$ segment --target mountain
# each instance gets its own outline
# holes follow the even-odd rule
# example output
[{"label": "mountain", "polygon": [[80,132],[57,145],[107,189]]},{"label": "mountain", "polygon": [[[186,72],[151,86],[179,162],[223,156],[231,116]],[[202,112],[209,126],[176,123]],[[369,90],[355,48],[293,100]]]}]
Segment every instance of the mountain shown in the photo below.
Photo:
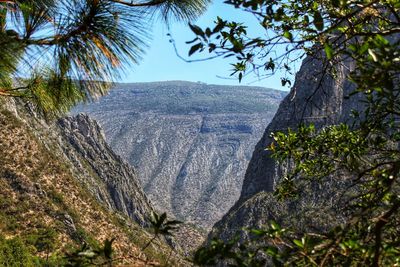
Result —
[{"label": "mountain", "polygon": [[264,149],[273,142],[271,133],[277,131],[286,132],[288,128],[295,129],[302,123],[307,124],[313,123],[319,129],[325,126],[345,122],[351,124],[351,110],[361,110],[362,104],[358,95],[346,98],[354,89],[354,85],[346,79],[349,70],[353,68],[353,64],[346,62],[337,70],[337,76],[323,75],[320,70],[325,68],[320,58],[307,57],[304,60],[300,70],[297,74],[294,85],[289,93],[281,103],[276,114],[257,144],[247,169],[240,197],[230,210],[214,227],[210,237],[217,236],[226,240],[231,238],[244,227],[261,227],[266,224],[272,219],[281,223],[301,228],[314,227],[325,227],[345,220],[337,210],[340,206],[341,193],[340,188],[344,185],[335,179],[329,184],[322,187],[318,185],[309,188],[309,192],[303,192],[302,199],[283,202],[277,200],[273,193],[276,184],[290,169],[290,162],[285,164],[278,164],[271,156],[271,152]]},{"label": "mountain", "polygon": [[[169,256],[170,248],[165,241],[159,241],[157,246],[150,246],[144,253],[140,248],[153,236],[144,229],[148,226],[148,219],[154,209],[140,186],[137,176],[131,166],[114,153],[104,139],[103,133],[97,123],[85,115],[61,119],[57,121],[47,121],[36,113],[32,107],[27,103],[9,98],[0,98],[0,249],[0,265],[6,266],[12,251],[26,250],[24,258],[18,254],[14,260],[21,260],[24,266],[41,266],[38,262],[30,264],[35,256],[42,258],[44,266],[59,266],[63,264],[61,254],[85,243],[95,248],[106,239],[116,238],[114,246],[116,257],[121,256],[127,257],[126,263],[142,266],[148,261],[162,264]],[[11,251],[4,244],[14,244]],[[173,256],[168,261],[176,261]],[[27,257],[28,252],[33,255]]]},{"label": "mountain", "polygon": [[199,225],[208,229],[227,212],[239,196],[246,167],[256,143],[262,134],[264,128],[270,121],[286,93],[280,91],[258,87],[230,86],[223,86],[177,81],[165,82],[124,84],[117,84],[113,90],[97,102],[77,107],[72,113],[84,112],[97,119],[104,129],[107,141],[116,152],[136,169],[143,188],[158,210],[166,211],[180,219]]},{"label": "mountain", "polygon": [[[98,201],[104,203],[111,211],[116,210],[128,216],[142,226],[148,226],[148,219],[151,215],[153,209],[149,200],[143,191],[133,168],[114,153],[105,141],[103,132],[97,123],[86,115],[82,115],[60,119],[57,124],[60,129],[60,135],[69,142],[70,147],[62,145],[62,148],[69,161],[73,162],[80,179],[87,184],[92,193]],[[84,163],[79,165],[83,159]],[[72,152],[70,146],[74,149]]]}]

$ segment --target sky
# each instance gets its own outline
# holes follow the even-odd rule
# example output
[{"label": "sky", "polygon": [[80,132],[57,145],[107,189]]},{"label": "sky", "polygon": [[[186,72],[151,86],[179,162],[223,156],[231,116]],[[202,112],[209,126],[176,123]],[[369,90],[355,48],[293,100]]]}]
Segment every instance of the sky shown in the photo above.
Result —
[{"label": "sky", "polygon": [[[122,82],[148,82],[157,81],[180,80],[199,82],[211,84],[238,85],[245,85],[260,86],[283,90],[288,90],[287,86],[282,88],[279,76],[277,76],[262,80],[258,80],[255,76],[246,78],[240,83],[235,79],[229,76],[232,68],[228,59],[224,59],[220,58],[207,61],[187,63],[176,55],[173,45],[169,42],[170,37],[166,36],[169,32],[175,41],[177,48],[179,54],[188,59],[193,59],[197,57],[188,58],[187,54],[191,46],[184,43],[191,40],[195,37],[187,24],[180,22],[171,23],[169,31],[163,22],[159,21],[154,24],[152,38],[148,48],[140,64],[128,70],[122,78]],[[205,27],[212,27],[217,16],[227,19],[233,19],[236,21],[243,22],[249,26],[249,31],[260,29],[257,25],[256,19],[250,14],[242,12],[229,5],[222,3],[222,0],[216,0],[215,3],[211,4],[207,12],[198,19],[194,24]]]}]

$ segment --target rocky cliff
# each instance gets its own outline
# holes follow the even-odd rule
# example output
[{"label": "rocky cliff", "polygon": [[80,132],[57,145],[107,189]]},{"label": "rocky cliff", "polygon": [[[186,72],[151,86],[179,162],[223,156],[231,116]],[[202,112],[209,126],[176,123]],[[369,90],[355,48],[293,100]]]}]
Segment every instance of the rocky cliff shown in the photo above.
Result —
[{"label": "rocky cliff", "polygon": [[96,118],[105,130],[105,135],[112,148],[135,167],[145,191],[158,209],[167,211],[180,219],[208,228],[225,214],[238,198],[247,163],[250,159],[254,146],[272,117],[285,93],[265,88],[251,87],[220,86],[176,81],[170,82],[132,84],[120,84],[98,103],[78,107],[74,112],[85,112]]},{"label": "rocky cliff", "polygon": [[62,145],[62,149],[69,161],[74,162],[73,166],[80,175],[78,177],[80,181],[86,184],[98,201],[105,204],[111,211],[115,210],[125,214],[141,225],[148,226],[148,219],[151,215],[152,207],[147,197],[144,193],[140,185],[136,174],[131,166],[114,153],[105,141],[103,133],[97,122],[91,119],[86,115],[82,115],[60,119],[57,124],[64,142],[67,141],[70,146]]},{"label": "rocky cliff", "polygon": [[[143,253],[140,249],[152,236],[142,227],[148,225],[148,218],[153,208],[139,185],[138,179],[133,169],[110,149],[104,140],[102,132],[97,123],[84,115],[62,119],[57,122],[48,122],[36,114],[29,104],[7,98],[0,98],[0,242],[3,238],[17,240],[29,248],[29,253],[46,260],[45,266],[50,266],[50,259],[55,261],[54,266],[62,265],[61,255],[74,246],[86,243],[95,247],[105,239],[117,238],[114,245],[116,255],[127,257],[126,263],[133,263],[137,266],[145,265],[146,261],[162,263],[167,258],[166,253],[170,253],[170,248],[163,242],[149,248]],[[27,260],[26,266],[31,266]]]},{"label": "rocky cliff", "polygon": [[[331,199],[339,199],[338,184],[333,185],[322,188],[309,190],[309,198],[305,198],[304,202],[278,202],[272,193],[277,182],[290,167],[286,165],[278,165],[271,157],[270,152],[265,149],[272,141],[271,132],[280,131],[285,131],[289,128],[296,129],[300,123],[314,123],[317,128],[342,122],[351,122],[351,109],[359,109],[362,104],[357,96],[346,98],[355,87],[345,78],[352,66],[349,62],[345,62],[337,71],[336,78],[321,72],[326,67],[320,59],[308,57],[303,62],[302,66],[296,77],[294,85],[290,92],[281,103],[277,112],[272,121],[266,129],[263,136],[257,145],[247,169],[240,198],[225,216],[215,226],[211,235],[229,239],[237,231],[245,227],[260,227],[266,224],[271,219],[282,222],[282,219],[289,224],[294,222],[301,227],[307,225],[319,225],[323,222],[329,223],[330,216],[335,217]],[[314,206],[310,204],[310,198],[319,199],[319,204]],[[316,217],[315,214],[324,214],[324,218]],[[330,196],[325,198],[321,195]]]}]

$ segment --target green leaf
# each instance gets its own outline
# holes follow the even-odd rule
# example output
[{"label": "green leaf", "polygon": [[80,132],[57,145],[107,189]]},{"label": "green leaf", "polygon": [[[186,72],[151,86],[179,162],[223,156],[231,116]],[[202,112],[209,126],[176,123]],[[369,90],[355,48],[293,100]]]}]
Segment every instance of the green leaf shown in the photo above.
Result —
[{"label": "green leaf", "polygon": [[348,48],[353,52],[356,52],[358,48],[355,44],[351,44],[349,46],[348,44]]},{"label": "green leaf", "polygon": [[314,20],[313,22],[315,26],[318,29],[316,30],[322,31],[324,27],[324,22],[322,16],[319,12],[316,11],[314,14]]},{"label": "green leaf", "polygon": [[161,224],[166,220],[167,216],[167,215],[165,211],[164,214],[163,212],[159,218],[159,222],[160,220]]},{"label": "green leaf", "polygon": [[309,23],[309,16],[305,15],[303,19],[304,23],[308,25]]},{"label": "green leaf", "polygon": [[386,39],[381,35],[377,34],[376,36],[375,34],[375,43],[376,43],[380,46],[385,46],[390,44],[388,40]]},{"label": "green leaf", "polygon": [[332,0],[331,3],[332,1],[332,6],[338,8],[336,7],[340,7],[340,0]]},{"label": "green leaf", "polygon": [[190,41],[186,41],[185,43],[187,44],[191,44],[199,40],[199,38],[197,37],[195,38],[194,39]]},{"label": "green leaf", "polygon": [[333,50],[332,46],[328,43],[325,43],[324,46],[324,50],[326,54],[328,60],[332,59],[333,55]]},{"label": "green leaf", "polygon": [[112,245],[115,240],[115,238],[113,238],[110,240],[106,239],[104,242],[104,247],[103,252],[104,250],[104,255],[107,259],[111,259],[112,258],[113,248],[112,250]]},{"label": "green leaf", "polygon": [[365,53],[367,50],[368,52],[369,47],[369,43],[368,42],[364,42],[358,49],[358,51],[357,49],[359,55],[361,55]]},{"label": "green leaf", "polygon": [[191,47],[191,49],[189,51],[188,55],[190,56],[203,47],[203,44],[201,43],[199,43]]},{"label": "green leaf", "polygon": [[293,36],[291,32],[287,31],[285,31],[283,35],[283,37],[284,37],[291,41],[293,40]]},{"label": "green leaf", "polygon": [[270,256],[276,256],[278,253],[279,252],[277,248],[272,246],[270,246],[264,251]]},{"label": "green leaf", "polygon": [[302,242],[300,240],[294,239],[293,242],[294,244],[301,248],[305,247],[304,246]]},{"label": "green leaf", "polygon": [[281,226],[277,223],[275,221],[271,221],[270,224],[271,228],[274,230],[281,230]]},{"label": "green leaf", "polygon": [[265,235],[266,232],[264,230],[258,229],[251,229],[250,232],[255,235],[260,236]]},{"label": "green leaf", "polygon": [[213,32],[214,33],[216,33],[222,30],[225,26],[225,22],[221,21],[219,21],[217,25],[214,27]]},{"label": "green leaf", "polygon": [[291,84],[291,81],[289,79],[285,78],[281,78],[281,82],[282,86],[285,86],[287,83],[290,87]]},{"label": "green leaf", "polygon": [[172,221],[168,221],[167,220],[166,225],[174,225],[181,224],[184,222],[176,220],[170,220]]},{"label": "green leaf", "polygon": [[212,33],[210,29],[211,28],[206,28],[206,29],[205,33],[207,37],[210,37]]},{"label": "green leaf", "polygon": [[199,26],[195,25],[193,25],[189,23],[189,26],[192,31],[197,35],[202,36],[203,38],[205,37],[205,33],[203,31]]}]

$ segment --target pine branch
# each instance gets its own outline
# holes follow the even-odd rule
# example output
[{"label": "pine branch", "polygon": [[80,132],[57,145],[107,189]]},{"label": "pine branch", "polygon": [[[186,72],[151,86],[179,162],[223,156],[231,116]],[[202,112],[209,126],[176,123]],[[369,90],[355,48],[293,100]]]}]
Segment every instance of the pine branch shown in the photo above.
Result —
[{"label": "pine branch", "polygon": [[132,1],[128,2],[123,0],[110,0],[115,3],[120,4],[127,6],[134,7],[145,7],[156,6],[161,5],[167,2],[169,0],[158,0],[146,2],[139,3],[135,3]]}]

